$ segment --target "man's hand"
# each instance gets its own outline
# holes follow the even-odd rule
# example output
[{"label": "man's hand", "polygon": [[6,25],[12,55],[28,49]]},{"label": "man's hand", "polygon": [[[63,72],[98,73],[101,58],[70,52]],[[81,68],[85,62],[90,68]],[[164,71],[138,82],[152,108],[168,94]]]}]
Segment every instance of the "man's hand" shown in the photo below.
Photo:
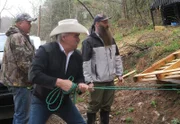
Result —
[{"label": "man's hand", "polygon": [[91,92],[95,91],[94,90],[94,87],[93,89],[94,85],[95,84],[91,83],[87,86],[89,86],[89,89],[87,89]]},{"label": "man's hand", "polygon": [[118,82],[117,85],[121,85],[123,82],[123,77],[121,76],[116,77],[118,78]]},{"label": "man's hand", "polygon": [[78,89],[83,93],[87,91],[89,88],[89,86],[87,84],[83,83],[79,83],[78,85]]},{"label": "man's hand", "polygon": [[69,91],[72,86],[72,81],[68,80],[59,79],[59,77],[56,81],[56,86],[60,88],[65,91]]}]

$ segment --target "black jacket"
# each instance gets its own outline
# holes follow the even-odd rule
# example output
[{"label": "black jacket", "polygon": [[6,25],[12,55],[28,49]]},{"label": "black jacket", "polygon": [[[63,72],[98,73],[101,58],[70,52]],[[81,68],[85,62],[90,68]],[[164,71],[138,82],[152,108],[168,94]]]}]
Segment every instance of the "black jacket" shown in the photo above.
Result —
[{"label": "black jacket", "polygon": [[66,79],[67,79],[71,76],[75,77],[73,82],[76,83],[84,82],[84,79],[82,65],[82,58],[79,52],[76,49],[74,52],[71,56],[69,62],[66,74],[65,71],[66,59],[66,55],[61,51],[58,43],[56,42],[52,42],[39,47],[41,48],[39,48],[37,51],[33,60],[32,64],[30,68],[29,75],[29,81],[36,85],[35,89],[34,90],[34,95],[44,101],[51,90],[55,88],[55,85],[57,78]]}]

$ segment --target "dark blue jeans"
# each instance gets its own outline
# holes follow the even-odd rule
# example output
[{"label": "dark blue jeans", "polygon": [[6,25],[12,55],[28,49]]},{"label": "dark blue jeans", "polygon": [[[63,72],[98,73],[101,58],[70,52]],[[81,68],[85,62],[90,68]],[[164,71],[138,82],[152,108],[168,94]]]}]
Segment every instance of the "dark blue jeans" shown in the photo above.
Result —
[{"label": "dark blue jeans", "polygon": [[33,95],[32,102],[30,110],[30,115],[29,124],[45,124],[48,119],[49,118],[51,114],[55,114],[62,118],[67,124],[86,124],[81,115],[74,104],[72,102],[70,98],[67,98],[65,103],[67,104],[62,104],[58,111],[54,112],[49,111],[47,107],[46,103],[42,102],[40,99]]},{"label": "dark blue jeans", "polygon": [[13,94],[14,106],[14,110],[15,112],[13,118],[13,124],[26,124],[28,123],[29,115],[30,104],[31,102],[32,91],[28,89],[25,87],[9,87],[9,89]]}]

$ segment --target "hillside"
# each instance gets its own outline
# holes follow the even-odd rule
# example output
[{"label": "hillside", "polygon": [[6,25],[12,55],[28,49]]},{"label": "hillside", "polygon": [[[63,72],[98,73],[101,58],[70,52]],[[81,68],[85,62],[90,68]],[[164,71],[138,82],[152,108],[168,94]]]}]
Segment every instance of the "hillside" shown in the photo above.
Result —
[{"label": "hillside", "polygon": [[[116,93],[114,102],[112,108],[110,119],[110,124],[128,124],[126,123],[133,124],[180,124],[180,91],[168,91],[146,90],[139,90],[135,91],[131,90],[130,91],[126,90],[117,90]],[[180,49],[180,43],[179,39],[180,29],[176,28],[168,28],[160,31],[148,30],[140,30],[130,34],[126,36],[121,37],[118,41],[116,39],[118,45],[120,49],[120,52],[122,56],[124,67],[124,74],[136,69],[136,74],[141,72],[155,62],[159,60],[173,52]],[[88,98],[88,92],[78,97],[77,102],[78,100],[77,106],[85,119],[86,117],[86,113]],[[156,84],[156,82],[139,82],[135,83],[133,80],[133,74],[127,78],[125,78],[124,83],[120,86],[128,86],[132,87],[137,85],[140,87],[144,86],[148,87],[148,86]],[[59,117],[53,116],[49,119],[48,124],[53,124],[55,123],[60,124],[64,122],[59,121]],[[99,117],[97,117],[97,124],[99,124]],[[118,39],[118,37],[115,38]]]}]

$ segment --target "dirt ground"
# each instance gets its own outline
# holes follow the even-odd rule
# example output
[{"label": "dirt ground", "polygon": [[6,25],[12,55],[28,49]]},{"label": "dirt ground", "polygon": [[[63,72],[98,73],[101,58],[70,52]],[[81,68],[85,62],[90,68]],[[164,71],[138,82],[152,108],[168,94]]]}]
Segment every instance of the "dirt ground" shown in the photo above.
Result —
[{"label": "dirt ground", "polygon": [[[180,124],[180,95],[179,91],[167,91],[147,90],[135,90],[137,91],[131,90],[132,91],[124,90],[117,90],[115,94],[115,99],[112,107],[112,111],[110,114],[110,124]],[[77,104],[77,106],[79,109],[84,118],[86,119],[86,114],[88,98],[88,94],[87,93],[80,96],[80,97],[84,99],[84,101]],[[48,120],[47,124],[65,124],[60,118],[54,115]],[[124,85],[133,86],[136,84],[134,83],[130,83],[126,82],[122,85]],[[97,112],[97,124],[99,124],[99,115]],[[156,82],[148,83],[146,81],[145,85],[149,85],[150,84],[152,85]],[[144,87],[144,83],[142,83],[143,85]]]},{"label": "dirt ground", "polygon": [[141,90],[139,91],[117,91],[116,93],[116,97],[113,106],[112,113],[113,117],[111,120],[111,124],[121,124],[125,123],[142,124],[175,124],[180,123],[180,111],[179,113],[180,107],[180,93],[179,95],[177,91],[154,91],[156,90],[146,91]]}]

